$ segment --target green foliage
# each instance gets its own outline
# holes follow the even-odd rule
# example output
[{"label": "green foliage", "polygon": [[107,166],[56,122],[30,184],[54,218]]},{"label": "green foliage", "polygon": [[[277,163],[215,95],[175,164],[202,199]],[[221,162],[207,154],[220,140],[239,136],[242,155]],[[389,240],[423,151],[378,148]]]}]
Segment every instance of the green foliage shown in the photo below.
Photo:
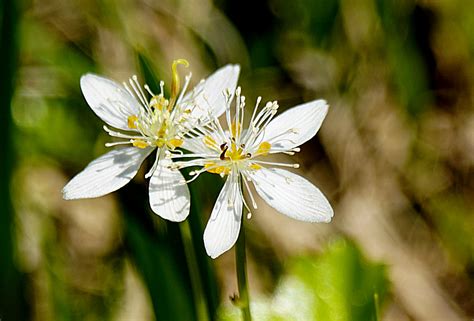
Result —
[{"label": "green foliage", "polygon": [[[101,126],[101,122],[88,107],[80,92],[79,81],[81,76],[87,72],[93,72],[94,67],[89,58],[76,47],[68,46],[40,23],[34,20],[25,18],[22,22],[20,38],[23,44],[22,51],[27,67],[39,69],[43,76],[29,81],[28,85],[16,92],[13,108],[13,119],[15,123],[21,130],[15,137],[17,150],[20,156],[45,155],[62,163],[79,167],[90,161],[93,156],[94,143]],[[96,126],[84,127],[85,123],[96,124]]]},{"label": "green foliage", "polygon": [[290,273],[298,276],[315,293],[314,300],[314,320],[375,320],[375,309],[374,294],[383,299],[387,289],[384,266],[366,262],[359,250],[350,241],[340,240],[330,245],[324,254],[319,259],[304,258],[298,259],[290,269]]},{"label": "green foliage", "polygon": [[[271,321],[294,320],[308,321],[312,320],[339,321],[378,321],[377,313],[386,296],[388,288],[385,267],[379,264],[368,262],[362,255],[360,251],[352,242],[341,239],[333,242],[319,257],[309,256],[300,257],[290,260],[284,275],[275,291],[273,297],[256,299],[252,304],[252,312],[257,320]],[[229,307],[224,309],[221,317],[222,321],[237,320],[239,310]]]},{"label": "green foliage", "polygon": [[[215,320],[217,311],[219,304],[219,291],[217,283],[217,277],[212,260],[207,254],[204,247],[203,237],[202,237],[204,229],[203,220],[208,217],[204,213],[204,206],[205,202],[201,202],[191,201],[191,207],[190,214],[188,218],[190,226],[192,241],[198,265],[199,273],[206,298],[208,313],[212,321]],[[202,199],[205,189],[203,183],[199,184],[194,184],[189,186],[192,200]]]},{"label": "green foliage", "polygon": [[15,265],[14,257],[13,226],[14,216],[11,204],[10,189],[11,170],[15,161],[15,157],[11,140],[12,129],[11,114],[11,104],[17,69],[17,55],[18,45],[17,41],[18,13],[17,3],[13,0],[5,0],[0,3],[0,58],[4,67],[0,76],[0,135],[2,139],[0,146],[0,267],[0,318],[11,320],[23,320],[27,319],[28,311],[23,294],[24,289],[23,278]]},{"label": "green foliage", "polygon": [[420,44],[415,37],[415,28],[410,21],[413,9],[413,5],[405,1],[379,0],[376,3],[382,26],[383,26],[386,36],[384,40],[386,44],[386,52],[393,76],[393,81],[398,91],[401,102],[406,108],[409,115],[416,117],[427,108],[432,98],[429,89],[426,61],[424,60],[420,51]]},{"label": "green foliage", "polygon": [[168,241],[150,234],[149,230],[143,228],[142,223],[130,214],[126,214],[126,242],[129,249],[129,254],[143,278],[144,283],[148,288],[157,320],[195,320],[193,304],[188,282],[183,275],[183,269],[179,267],[179,262],[173,250],[172,244]]},{"label": "green foliage", "polygon": [[433,213],[433,217],[440,236],[444,243],[457,261],[463,264],[474,264],[474,222],[473,209],[461,197],[453,195],[448,195],[433,199],[430,203],[430,212]]}]

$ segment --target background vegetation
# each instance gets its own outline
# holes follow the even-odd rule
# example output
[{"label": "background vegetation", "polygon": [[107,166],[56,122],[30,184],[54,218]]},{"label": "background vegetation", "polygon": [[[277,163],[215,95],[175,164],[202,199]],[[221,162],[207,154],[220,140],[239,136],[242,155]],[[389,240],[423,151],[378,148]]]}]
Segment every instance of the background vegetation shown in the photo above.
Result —
[{"label": "background vegetation", "polygon": [[261,202],[257,214],[246,222],[252,303],[255,320],[464,320],[474,318],[474,3],[458,0],[293,0],[241,1],[175,0],[28,1],[2,0],[0,4],[0,33],[2,72],[0,76],[0,129],[2,137],[0,163],[0,320],[195,320],[197,306],[190,290],[190,273],[182,243],[192,241],[200,264],[197,272],[204,286],[206,307],[213,320],[238,320],[239,312],[228,299],[237,291],[232,250],[213,262],[203,253],[202,230],[222,182],[211,174],[192,184],[193,206],[189,231],[152,215],[147,204],[147,183],[140,172],[133,182],[116,194],[92,200],[63,202],[60,191],[67,181],[104,150],[108,137],[80,93],[79,77],[90,71],[121,81],[136,73],[156,89],[158,78],[169,84],[171,60],[181,58],[189,59],[194,83],[226,63],[242,64],[240,83],[250,102],[260,95],[266,100],[279,100],[282,109],[322,96],[332,105],[318,136],[306,144],[295,158],[302,165],[300,170],[328,196],[336,212],[331,225],[304,224],[282,216]]}]

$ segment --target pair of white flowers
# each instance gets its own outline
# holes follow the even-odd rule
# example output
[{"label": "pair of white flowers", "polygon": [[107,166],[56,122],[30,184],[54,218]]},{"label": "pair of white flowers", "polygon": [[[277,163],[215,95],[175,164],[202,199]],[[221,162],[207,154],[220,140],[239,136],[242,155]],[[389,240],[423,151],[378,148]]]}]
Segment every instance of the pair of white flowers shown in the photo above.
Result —
[{"label": "pair of white flowers", "polygon": [[[286,167],[295,168],[299,165],[271,161],[268,156],[281,153],[291,155],[299,151],[299,146],[313,137],[319,129],[328,111],[328,106],[324,100],[317,100],[294,107],[276,117],[278,102],[268,102],[262,108],[260,96],[249,119],[245,118],[246,103],[237,84],[240,70],[239,65],[227,65],[199,83],[192,91],[186,94],[191,75],[187,76],[181,90],[177,67],[180,63],[187,66],[186,60],[176,60],[172,67],[171,97],[165,99],[162,81],[159,95],[155,93],[146,85],[142,88],[135,76],[122,86],[110,80],[96,75],[88,74],[81,77],[81,88],[84,96],[93,111],[110,127],[104,126],[109,135],[119,139],[105,146],[125,145],[113,150],[93,161],[63,188],[64,199],[75,199],[99,197],[117,190],[129,182],[136,174],[145,158],[156,150],[155,162],[145,177],[151,177],[149,187],[149,202],[153,211],[165,219],[178,222],[186,219],[190,210],[190,195],[187,184],[204,172],[214,173],[227,178],[217,199],[204,233],[205,248],[209,256],[215,258],[231,248],[237,240],[241,224],[243,205],[251,213],[251,208],[257,208],[251,185],[260,197],[279,212],[296,219],[309,222],[329,222],[334,214],[328,201],[318,188],[302,177],[282,168]],[[192,177],[187,182],[179,170],[186,167],[198,167],[189,173]],[[245,189],[251,205],[243,198]],[[217,119],[225,112],[225,122]],[[249,124],[247,128],[242,128],[245,123]]]}]

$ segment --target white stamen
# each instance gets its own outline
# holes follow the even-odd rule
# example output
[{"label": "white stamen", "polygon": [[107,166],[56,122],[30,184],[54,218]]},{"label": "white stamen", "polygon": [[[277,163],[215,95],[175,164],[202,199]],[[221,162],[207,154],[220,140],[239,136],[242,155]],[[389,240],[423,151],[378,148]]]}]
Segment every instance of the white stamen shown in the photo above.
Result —
[{"label": "white stamen", "polygon": [[286,167],[293,168],[299,168],[300,165],[296,163],[294,164],[283,163],[275,162],[270,162],[257,160],[253,160],[254,163],[259,164],[269,165],[276,166]]},{"label": "white stamen", "polygon": [[144,136],[140,136],[128,135],[118,132],[110,130],[107,126],[104,125],[103,128],[110,136],[119,138],[132,139],[145,139],[148,138]]},{"label": "white stamen", "polygon": [[139,82],[138,81],[138,77],[135,75],[132,76],[132,77],[140,93],[143,98],[143,100],[147,103],[144,105],[148,106],[147,99],[145,94],[141,87]]},{"label": "white stamen", "polygon": [[134,95],[126,83],[127,82],[124,82],[122,83],[125,88],[129,94],[133,97]]},{"label": "white stamen", "polygon": [[143,106],[147,109],[149,108],[147,103],[146,98],[142,93],[140,86],[138,83],[138,80],[136,75],[133,75],[131,79],[129,79],[129,82],[131,86],[135,93],[135,96],[139,99]]},{"label": "white stamen", "polygon": [[145,174],[145,178],[147,179],[153,175],[157,168],[162,154],[162,150],[159,150],[156,154],[155,162],[154,163],[151,169]]},{"label": "white stamen", "polygon": [[105,143],[105,147],[111,147],[119,145],[125,145],[130,144],[133,142],[131,141],[123,141],[119,142],[111,142]]},{"label": "white stamen", "polygon": [[149,86],[146,84],[145,83],[144,87],[147,92],[153,97],[156,96],[151,90]]},{"label": "white stamen", "polygon": [[178,106],[181,101],[188,86],[192,76],[192,72],[185,77],[185,81],[183,85],[183,89],[182,89],[180,94],[177,100],[177,102]]},{"label": "white stamen", "polygon": [[[244,180],[244,184],[250,197],[252,203],[252,207],[253,205],[254,209],[257,209],[257,204],[254,197],[252,192],[251,191],[249,186],[248,181],[252,181],[250,175],[246,175],[243,173],[242,173]],[[246,178],[248,179],[245,179]]]}]

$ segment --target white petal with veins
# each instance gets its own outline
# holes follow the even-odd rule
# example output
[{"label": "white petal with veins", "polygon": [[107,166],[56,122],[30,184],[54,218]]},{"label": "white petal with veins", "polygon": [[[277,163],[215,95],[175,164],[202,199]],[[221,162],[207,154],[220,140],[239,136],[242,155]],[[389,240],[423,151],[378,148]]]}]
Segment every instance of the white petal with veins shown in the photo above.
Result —
[{"label": "white petal with veins", "polygon": [[204,242],[207,254],[213,258],[217,257],[231,248],[237,240],[240,229],[242,213],[242,200],[240,192],[240,187],[238,181],[234,179],[235,177],[231,175],[227,179],[219,195],[204,232]]},{"label": "white petal with veins", "polygon": [[263,133],[263,137],[256,141],[266,141],[272,144],[272,147],[282,149],[291,149],[304,143],[313,137],[319,129],[328,111],[328,106],[325,100],[318,100],[300,105],[289,109],[273,119],[267,126]]},{"label": "white petal with veins", "polygon": [[168,167],[172,162],[168,159],[163,159],[158,162],[158,165],[150,181],[149,192],[149,199],[150,205],[153,211],[160,216],[165,219],[176,222],[180,222],[186,219],[189,214],[190,208],[190,193],[186,183],[184,182],[184,178],[179,170],[173,170]]},{"label": "white petal with veins", "polygon": [[74,177],[63,189],[63,198],[68,200],[75,199],[99,197],[117,190],[127,184],[136,174],[139,169],[142,162],[153,150],[152,148],[140,149],[133,147],[119,148],[111,151],[94,160],[81,172]]},{"label": "white petal with veins", "polygon": [[209,151],[209,148],[204,144],[203,139],[202,137],[198,137],[196,138],[188,138],[183,141],[183,145],[181,147],[196,154],[198,154],[205,153]]},{"label": "white petal with veins", "polygon": [[334,214],[331,206],[326,198],[319,189],[303,177],[282,169],[272,168],[263,168],[249,174],[255,183],[256,191],[267,203],[278,211],[292,218],[309,222],[330,222]]},{"label": "white petal with veins", "polygon": [[140,112],[141,105],[124,87],[109,79],[92,74],[87,74],[82,76],[80,82],[83,94],[87,102],[96,115],[109,125],[119,129],[131,131],[129,130],[133,130],[128,127],[128,117],[132,115],[136,115]]},{"label": "white petal with veins", "polygon": [[193,100],[196,106],[192,113],[194,118],[200,118],[208,116],[209,112],[214,116],[220,116],[225,111],[226,103],[224,93],[227,89],[231,93],[235,92],[240,71],[240,65],[226,65],[215,72],[204,81],[199,84],[189,93],[183,98],[183,104],[187,104]]}]

